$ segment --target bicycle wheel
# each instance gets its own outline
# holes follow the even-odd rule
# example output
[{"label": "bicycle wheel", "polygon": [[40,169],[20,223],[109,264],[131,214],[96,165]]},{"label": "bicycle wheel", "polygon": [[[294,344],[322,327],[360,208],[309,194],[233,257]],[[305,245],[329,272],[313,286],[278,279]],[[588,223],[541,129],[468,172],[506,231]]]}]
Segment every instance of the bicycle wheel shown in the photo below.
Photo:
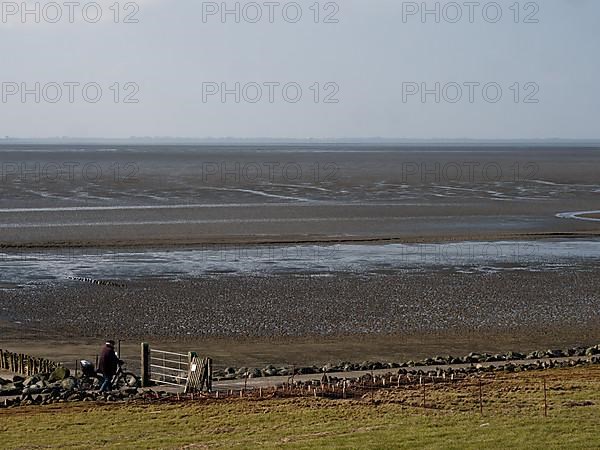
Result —
[{"label": "bicycle wheel", "polygon": [[139,387],[139,380],[137,376],[132,373],[128,372],[120,373],[116,383],[115,389],[128,388],[132,388]]}]

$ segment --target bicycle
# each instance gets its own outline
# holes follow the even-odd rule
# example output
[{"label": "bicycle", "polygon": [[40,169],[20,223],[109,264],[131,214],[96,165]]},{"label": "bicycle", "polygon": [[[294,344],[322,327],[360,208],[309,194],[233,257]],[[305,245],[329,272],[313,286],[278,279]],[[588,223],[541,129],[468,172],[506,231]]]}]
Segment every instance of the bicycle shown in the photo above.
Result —
[{"label": "bicycle", "polygon": [[[83,359],[80,363],[82,375],[79,380],[79,387],[83,390],[99,390],[104,380],[104,376],[95,369],[94,364]],[[111,382],[112,388],[116,390],[128,387],[131,388],[135,388],[140,386],[139,378],[134,374],[123,369],[124,363],[123,361],[119,361],[116,374],[112,377]]]}]

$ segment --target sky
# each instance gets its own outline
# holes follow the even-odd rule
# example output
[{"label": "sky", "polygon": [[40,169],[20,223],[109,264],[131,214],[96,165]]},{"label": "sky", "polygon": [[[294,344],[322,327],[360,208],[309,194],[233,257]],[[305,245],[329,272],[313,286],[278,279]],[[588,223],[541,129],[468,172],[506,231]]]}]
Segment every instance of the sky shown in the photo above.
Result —
[{"label": "sky", "polygon": [[35,138],[63,136],[90,138],[124,138],[132,136],[180,137],[289,138],[524,139],[548,138],[599,139],[600,81],[600,2],[593,0],[566,0],[475,2],[403,2],[396,0],[205,2],[197,0],[140,0],[136,2],[101,0],[94,2],[25,2],[0,2],[0,136]]}]

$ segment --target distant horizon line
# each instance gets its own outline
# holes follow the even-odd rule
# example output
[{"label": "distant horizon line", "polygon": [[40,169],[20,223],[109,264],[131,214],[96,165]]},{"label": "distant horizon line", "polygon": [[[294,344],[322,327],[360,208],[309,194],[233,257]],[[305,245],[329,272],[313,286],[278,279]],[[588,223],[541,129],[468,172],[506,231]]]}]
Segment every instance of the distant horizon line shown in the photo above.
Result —
[{"label": "distant horizon line", "polygon": [[297,144],[372,144],[376,143],[393,144],[472,144],[533,144],[537,143],[544,144],[561,144],[600,145],[600,138],[505,138],[501,139],[487,138],[387,138],[379,137],[347,138],[249,138],[227,137],[188,137],[132,136],[124,138],[118,138],[112,137],[108,138],[94,137],[89,138],[77,137],[53,137],[41,138],[0,136],[0,145],[20,143],[25,144],[36,144],[65,143],[76,144],[113,143],[117,144],[121,143],[132,144],[136,143],[153,144],[175,143],[186,144],[203,144],[207,143],[240,144],[246,143],[257,144],[280,144],[284,143]]}]

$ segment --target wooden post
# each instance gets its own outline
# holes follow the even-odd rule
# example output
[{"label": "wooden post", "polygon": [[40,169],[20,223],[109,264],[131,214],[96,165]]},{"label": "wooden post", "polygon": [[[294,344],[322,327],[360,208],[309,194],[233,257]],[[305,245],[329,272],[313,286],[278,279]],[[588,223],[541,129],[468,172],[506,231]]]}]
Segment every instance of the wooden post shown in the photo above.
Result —
[{"label": "wooden post", "polygon": [[423,381],[422,387],[423,385],[423,408],[426,409],[426,386],[424,382]]},{"label": "wooden post", "polygon": [[150,383],[151,374],[150,369],[151,371],[150,362],[150,348],[148,343],[141,343],[141,387],[149,387]]},{"label": "wooden post", "polygon": [[547,382],[546,377],[543,378],[544,396],[544,416],[547,417],[548,404],[547,403]]},{"label": "wooden post", "polygon": [[212,392],[212,388],[213,368],[212,370],[213,363],[212,358],[207,358],[207,388],[208,392]]},{"label": "wooden post", "polygon": [[482,386],[482,382],[480,378],[479,381],[479,396],[480,410],[480,414],[483,415],[483,403]]}]

